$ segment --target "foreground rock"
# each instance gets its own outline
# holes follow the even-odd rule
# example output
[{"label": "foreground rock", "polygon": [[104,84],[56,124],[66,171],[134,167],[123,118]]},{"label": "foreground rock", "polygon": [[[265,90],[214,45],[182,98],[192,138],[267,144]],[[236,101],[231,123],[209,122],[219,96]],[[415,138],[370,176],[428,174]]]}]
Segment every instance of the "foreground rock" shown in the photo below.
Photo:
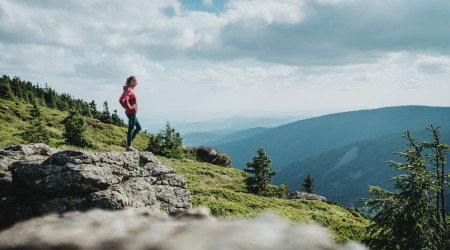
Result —
[{"label": "foreground rock", "polygon": [[327,200],[325,197],[314,194],[307,193],[305,192],[300,192],[297,191],[293,192],[286,197],[284,198],[287,199],[300,199],[313,200],[317,200],[322,202],[326,202]]},{"label": "foreground rock", "polygon": [[344,247],[339,247],[334,244],[327,232],[315,226],[309,225],[292,225],[272,215],[264,215],[258,218],[248,221],[212,220],[202,220],[183,217],[167,217],[163,218],[132,211],[116,211],[92,210],[86,213],[70,212],[60,215],[49,215],[16,224],[11,228],[0,233],[0,249],[129,249],[138,250],[142,249],[181,250],[240,249],[277,250],[294,249],[325,250],[342,249],[355,250],[366,249],[357,243],[351,243]]},{"label": "foreground rock", "polygon": [[168,165],[160,163],[151,152],[121,152],[93,153],[69,150],[63,151],[51,148],[44,144],[24,144],[0,150],[0,228],[30,217],[51,213],[60,213],[72,210],[84,211],[94,208],[100,208],[112,210],[119,210],[136,209],[152,213],[173,214],[190,208],[192,204],[190,193],[186,188],[186,180],[184,176],[175,174],[175,170]]}]

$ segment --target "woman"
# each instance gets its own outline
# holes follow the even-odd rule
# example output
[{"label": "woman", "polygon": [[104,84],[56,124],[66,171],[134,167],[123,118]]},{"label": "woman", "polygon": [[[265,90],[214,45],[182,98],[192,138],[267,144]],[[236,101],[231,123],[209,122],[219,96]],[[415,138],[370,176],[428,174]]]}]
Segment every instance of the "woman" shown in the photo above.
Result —
[{"label": "woman", "polygon": [[126,84],[123,88],[124,93],[121,95],[120,102],[124,104],[125,109],[126,108],[125,112],[128,118],[128,129],[126,147],[126,151],[138,151],[130,146],[132,142],[135,137],[141,129],[141,126],[136,116],[138,111],[137,102],[136,96],[134,90],[138,82],[135,76],[131,76],[126,80]]}]

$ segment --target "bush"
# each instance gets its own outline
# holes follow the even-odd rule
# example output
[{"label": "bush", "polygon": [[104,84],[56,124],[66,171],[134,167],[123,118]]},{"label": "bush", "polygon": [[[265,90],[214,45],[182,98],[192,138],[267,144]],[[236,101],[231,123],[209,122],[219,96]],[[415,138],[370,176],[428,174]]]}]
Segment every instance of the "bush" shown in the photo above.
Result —
[{"label": "bush", "polygon": [[185,157],[185,154],[182,147],[182,138],[179,132],[176,132],[174,128],[171,128],[170,124],[171,123],[167,122],[165,129],[161,131],[155,135],[150,135],[148,146],[148,151],[155,153],[153,154],[164,156],[169,158],[182,159]]},{"label": "bush", "polygon": [[267,197],[271,197],[282,198],[286,197],[289,193],[288,186],[284,184],[281,184],[280,187],[275,186],[273,185],[269,185],[265,191],[262,191],[261,195]]},{"label": "bush", "polygon": [[79,114],[77,110],[71,110],[68,117],[66,117],[63,121],[65,128],[65,132],[62,134],[65,139],[66,143],[81,147],[98,148],[98,146],[92,143],[89,139],[85,137],[84,133],[86,129],[85,122],[84,118]]},{"label": "bush", "polygon": [[49,132],[44,125],[42,121],[42,120],[39,119],[31,124],[24,133],[21,134],[22,138],[29,143],[44,143],[48,145],[52,145],[52,143],[50,139],[50,134]]}]

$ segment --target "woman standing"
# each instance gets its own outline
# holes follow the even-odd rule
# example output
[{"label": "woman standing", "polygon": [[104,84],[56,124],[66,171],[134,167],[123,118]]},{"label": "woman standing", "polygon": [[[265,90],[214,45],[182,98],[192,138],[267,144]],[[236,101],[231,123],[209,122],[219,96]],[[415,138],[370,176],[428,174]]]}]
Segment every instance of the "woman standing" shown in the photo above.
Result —
[{"label": "woman standing", "polygon": [[122,95],[119,101],[126,108],[125,112],[128,118],[128,127],[126,147],[126,151],[138,151],[130,146],[132,142],[135,137],[141,129],[141,126],[136,115],[138,111],[137,100],[134,90],[138,83],[135,76],[131,76],[126,80],[126,84],[123,88],[124,93]]}]

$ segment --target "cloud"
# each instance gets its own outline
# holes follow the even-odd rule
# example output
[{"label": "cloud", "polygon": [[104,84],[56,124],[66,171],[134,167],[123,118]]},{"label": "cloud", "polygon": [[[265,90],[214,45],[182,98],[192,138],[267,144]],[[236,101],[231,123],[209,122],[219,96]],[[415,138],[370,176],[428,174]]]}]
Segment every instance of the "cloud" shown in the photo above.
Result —
[{"label": "cloud", "polygon": [[214,6],[213,0],[202,0],[202,4],[205,6],[210,7]]},{"label": "cloud", "polygon": [[435,75],[439,74],[448,73],[450,69],[450,57],[446,56],[437,56],[439,57],[433,56],[419,55],[415,63],[415,65],[418,71],[429,75]]},{"label": "cloud", "polygon": [[212,67],[208,67],[201,70],[193,70],[179,69],[174,71],[175,77],[177,77],[180,82],[188,83],[192,85],[199,85],[204,86],[213,91],[223,92],[224,91],[240,91],[244,89],[253,89],[270,87],[272,89],[292,84],[303,77],[303,73],[299,71],[299,68],[294,66],[274,66],[270,67],[252,66],[240,67],[227,64],[220,64]]},{"label": "cloud", "polygon": [[[375,62],[392,52],[403,51],[419,52],[432,50],[441,53],[449,53],[450,35],[447,31],[447,24],[450,20],[450,2],[440,1],[431,3],[418,0],[401,0],[397,1],[377,0],[303,0],[231,0],[225,4],[223,12],[215,13],[185,9],[180,1],[123,1],[119,3],[111,1],[26,1],[6,1],[0,2],[0,43],[35,43],[83,49],[98,48],[127,51],[146,55],[149,60],[170,60],[176,58],[185,58],[207,60],[226,61],[244,58],[253,58],[261,61],[295,65],[336,65]],[[164,10],[169,8],[173,11],[173,16],[167,16]],[[202,4],[209,4],[213,2],[207,1]]]},{"label": "cloud", "polygon": [[[223,111],[268,110],[276,113],[282,110],[326,110],[340,111],[361,106],[365,108],[404,104],[411,100],[419,100],[425,104],[444,104],[449,99],[442,93],[448,93],[447,80],[450,75],[450,34],[447,27],[450,22],[450,1],[396,0],[241,0],[217,1],[139,0],[109,1],[105,0],[1,0],[0,5],[0,67],[4,74],[16,75],[26,80],[57,85],[61,92],[70,92],[88,100],[100,97],[116,103],[116,89],[120,89],[124,79],[130,75],[137,75],[142,83],[140,89],[153,97],[142,100],[149,108],[165,102],[167,93],[180,102],[158,108],[162,115],[182,109],[187,114],[193,110],[209,109],[212,114],[219,108]],[[431,85],[441,96],[428,101],[421,97]],[[400,98],[406,90],[409,98]]]},{"label": "cloud", "polygon": [[[288,64],[315,65],[336,65],[358,63],[375,62],[381,59],[388,53],[400,51],[408,51],[413,52],[435,50],[444,53],[449,53],[450,36],[446,29],[450,16],[446,15],[450,9],[450,4],[443,1],[433,3],[418,1],[341,1],[327,4],[313,1],[305,1],[302,5],[292,6],[291,11],[285,12],[287,16],[297,16],[299,19],[288,19],[292,22],[270,22],[270,17],[264,26],[261,22],[250,25],[242,25],[245,21],[233,22],[233,19],[223,28],[219,39],[224,46],[220,49],[227,54],[239,55],[243,57],[249,57],[264,61]],[[260,19],[264,17],[263,13],[259,15]],[[231,8],[230,12],[238,13]]]}]

